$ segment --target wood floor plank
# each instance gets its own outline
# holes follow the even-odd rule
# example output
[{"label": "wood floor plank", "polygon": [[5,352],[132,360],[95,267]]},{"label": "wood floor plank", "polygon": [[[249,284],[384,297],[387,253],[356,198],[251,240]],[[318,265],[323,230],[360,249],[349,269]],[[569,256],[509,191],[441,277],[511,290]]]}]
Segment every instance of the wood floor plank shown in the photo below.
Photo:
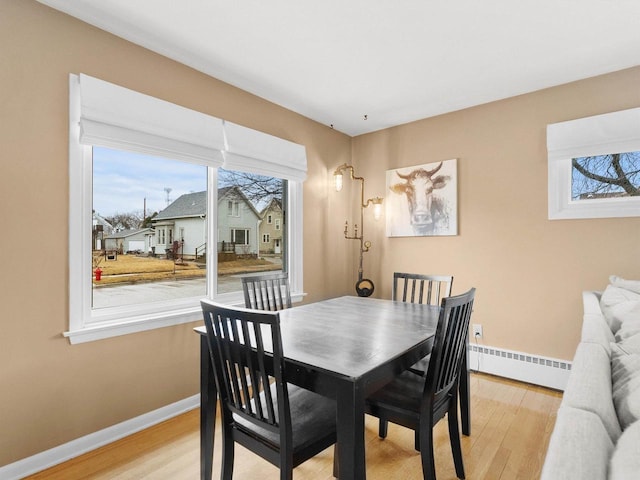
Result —
[{"label": "wood floor plank", "polygon": [[[482,374],[472,374],[471,387],[472,436],[461,436],[466,478],[476,480],[538,480],[561,397],[561,392]],[[199,476],[199,410],[194,410],[32,476],[24,480],[197,480]],[[414,432],[396,425],[390,425],[387,439],[378,439],[378,420],[367,416],[365,423],[367,474],[368,480],[385,480],[394,479],[409,480],[422,478],[420,454],[414,450]],[[239,480],[246,479],[275,480],[280,477],[276,468],[241,447],[237,447],[234,478]],[[434,433],[437,476],[439,480],[456,480],[449,441],[447,423],[445,419],[436,426]],[[300,480],[332,480],[333,446],[294,470],[294,478]],[[216,428],[213,479],[220,478],[220,429]]]}]

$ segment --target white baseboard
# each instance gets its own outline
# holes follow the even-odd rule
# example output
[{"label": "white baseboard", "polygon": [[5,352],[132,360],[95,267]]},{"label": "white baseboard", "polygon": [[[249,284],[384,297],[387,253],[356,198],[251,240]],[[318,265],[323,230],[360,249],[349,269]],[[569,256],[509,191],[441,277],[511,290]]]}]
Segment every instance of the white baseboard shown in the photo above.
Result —
[{"label": "white baseboard", "polygon": [[7,480],[18,480],[56,465],[142,430],[186,412],[199,407],[200,403],[200,393],[193,396],[121,423],[90,434],[67,443],[7,465],[0,468],[0,479]]},{"label": "white baseboard", "polygon": [[469,344],[469,368],[473,371],[478,371],[555,389],[564,390],[566,386],[571,369],[571,362],[557,359],[481,345]]}]

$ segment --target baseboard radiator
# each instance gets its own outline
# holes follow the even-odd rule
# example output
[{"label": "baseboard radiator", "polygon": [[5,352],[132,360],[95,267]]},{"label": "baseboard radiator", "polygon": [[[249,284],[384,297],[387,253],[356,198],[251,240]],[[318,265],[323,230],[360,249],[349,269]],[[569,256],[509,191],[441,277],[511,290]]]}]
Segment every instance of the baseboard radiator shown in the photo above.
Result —
[{"label": "baseboard radiator", "polygon": [[571,370],[571,363],[567,361],[482,345],[469,344],[469,368],[473,371],[477,371],[560,390],[564,390]]}]

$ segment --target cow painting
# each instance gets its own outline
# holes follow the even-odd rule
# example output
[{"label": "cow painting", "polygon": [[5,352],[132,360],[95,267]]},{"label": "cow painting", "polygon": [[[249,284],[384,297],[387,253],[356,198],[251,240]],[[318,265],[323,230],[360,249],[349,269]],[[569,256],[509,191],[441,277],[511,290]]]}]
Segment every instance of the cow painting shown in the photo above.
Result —
[{"label": "cow painting", "polygon": [[387,235],[392,236],[416,236],[453,235],[457,234],[456,201],[456,160],[448,160],[443,162],[387,171],[387,178],[388,190],[392,193],[387,204]]}]

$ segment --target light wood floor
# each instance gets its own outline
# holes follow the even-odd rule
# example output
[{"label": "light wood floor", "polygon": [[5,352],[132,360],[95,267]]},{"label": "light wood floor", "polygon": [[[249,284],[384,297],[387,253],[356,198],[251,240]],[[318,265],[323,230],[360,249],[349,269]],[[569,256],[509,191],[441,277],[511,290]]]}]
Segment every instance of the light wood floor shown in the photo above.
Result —
[{"label": "light wood floor", "polygon": [[[560,392],[481,374],[472,374],[472,431],[470,437],[462,437],[463,455],[467,480],[514,480],[539,479],[541,469],[561,398]],[[82,479],[103,480],[166,480],[199,479],[199,411],[195,410],[30,477],[29,480],[78,480]],[[413,433],[409,430],[390,424],[388,436],[384,441],[377,438],[377,419],[366,417],[366,434],[367,474],[369,480],[409,479],[422,479],[419,453],[413,449]],[[280,478],[277,469],[241,447],[236,447],[234,479],[268,480]],[[434,433],[436,448],[436,472],[439,480],[456,479],[448,438],[447,423],[445,419],[437,425]],[[300,480],[332,480],[332,447],[295,469],[294,478]],[[220,453],[220,433],[217,421],[214,454],[214,479],[219,478]]]}]

